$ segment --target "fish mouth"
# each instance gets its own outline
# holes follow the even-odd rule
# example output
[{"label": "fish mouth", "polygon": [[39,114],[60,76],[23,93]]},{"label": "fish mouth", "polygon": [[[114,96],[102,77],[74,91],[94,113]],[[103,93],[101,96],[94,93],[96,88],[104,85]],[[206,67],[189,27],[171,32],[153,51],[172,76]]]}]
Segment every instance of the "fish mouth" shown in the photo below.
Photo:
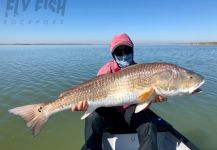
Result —
[{"label": "fish mouth", "polygon": [[190,94],[202,93],[201,92],[203,91],[199,88],[195,90]]},{"label": "fish mouth", "polygon": [[205,82],[205,80],[203,80],[203,81],[198,84],[198,85],[188,91],[190,92],[188,93],[192,94],[201,93],[203,91],[198,87],[201,87]]}]

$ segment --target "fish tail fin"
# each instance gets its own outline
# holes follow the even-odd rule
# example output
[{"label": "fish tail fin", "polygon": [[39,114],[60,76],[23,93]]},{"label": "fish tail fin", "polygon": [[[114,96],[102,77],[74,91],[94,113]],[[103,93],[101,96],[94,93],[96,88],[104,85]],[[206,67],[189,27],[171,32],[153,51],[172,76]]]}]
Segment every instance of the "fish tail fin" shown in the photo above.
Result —
[{"label": "fish tail fin", "polygon": [[47,121],[49,117],[49,114],[44,111],[43,108],[45,104],[43,103],[39,104],[27,105],[23,106],[14,108],[9,110],[9,113],[20,116],[22,118],[25,120],[27,126],[31,128],[33,136],[35,137],[41,130],[43,126]]}]

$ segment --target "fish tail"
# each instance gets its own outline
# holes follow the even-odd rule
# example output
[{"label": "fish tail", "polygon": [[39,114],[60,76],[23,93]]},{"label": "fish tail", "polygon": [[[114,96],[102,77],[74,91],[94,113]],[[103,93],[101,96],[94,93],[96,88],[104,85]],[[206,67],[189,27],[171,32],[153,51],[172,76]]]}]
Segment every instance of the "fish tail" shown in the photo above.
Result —
[{"label": "fish tail", "polygon": [[9,110],[9,113],[20,116],[22,118],[25,120],[27,126],[31,128],[33,136],[35,137],[41,130],[43,126],[47,121],[49,117],[49,114],[45,112],[43,108],[46,105],[43,103],[39,104],[27,105],[23,106],[14,108]]}]

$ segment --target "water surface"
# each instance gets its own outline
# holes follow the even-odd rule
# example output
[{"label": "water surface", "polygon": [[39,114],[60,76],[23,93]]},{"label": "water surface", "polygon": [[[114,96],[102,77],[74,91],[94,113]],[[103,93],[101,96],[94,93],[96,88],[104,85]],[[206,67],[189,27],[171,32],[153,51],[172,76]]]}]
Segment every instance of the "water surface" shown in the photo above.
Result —
[{"label": "water surface", "polygon": [[[8,114],[7,110],[11,108],[27,104],[46,102],[56,99],[61,92],[69,88],[85,81],[95,76],[98,70],[107,60],[111,59],[107,45],[65,46],[32,46],[0,46],[0,139],[0,145],[1,149],[13,150],[14,149],[18,150],[29,149],[33,150],[44,149],[50,149],[54,150],[65,149],[80,149],[83,143],[83,132],[84,122],[80,120],[82,114],[78,112],[73,112],[67,111],[57,114],[50,119],[43,130],[38,137],[32,138],[29,130],[21,119]],[[188,138],[195,144],[202,149],[216,149],[217,145],[216,141],[217,137],[217,121],[216,117],[217,113],[217,75],[217,46],[201,46],[179,45],[137,45],[135,48],[135,59],[137,63],[158,62],[167,62],[174,63],[193,70],[199,73],[205,77],[206,81],[203,87],[203,93],[191,96],[179,97],[170,98],[167,102],[159,104],[152,105],[151,109],[168,121],[179,131]]]}]

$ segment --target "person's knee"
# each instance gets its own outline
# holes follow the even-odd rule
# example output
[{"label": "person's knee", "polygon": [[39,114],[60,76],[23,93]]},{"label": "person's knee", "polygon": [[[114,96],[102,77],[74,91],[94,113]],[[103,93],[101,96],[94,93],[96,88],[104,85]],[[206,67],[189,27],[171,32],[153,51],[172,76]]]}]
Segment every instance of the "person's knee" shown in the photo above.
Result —
[{"label": "person's knee", "polygon": [[97,121],[97,118],[98,120],[100,116],[95,112],[91,113],[85,120],[85,122],[89,123],[93,123],[93,122]]},{"label": "person's knee", "polygon": [[155,150],[159,149],[157,147],[157,132],[156,125],[150,122],[146,122],[148,123],[141,124],[137,129],[139,141],[140,145],[139,150],[143,150],[148,149]]},{"label": "person's knee", "polygon": [[131,106],[127,108],[124,114],[124,118],[126,122],[128,125],[128,126],[132,127],[131,123],[132,124],[131,122],[135,120],[132,120],[132,116],[134,115],[134,110],[135,112],[136,105],[131,105]]},{"label": "person's knee", "polygon": [[90,125],[90,126],[94,133],[98,134],[102,134],[102,133],[104,129],[104,124],[103,119],[98,113],[94,112],[88,116],[85,121],[85,124]]},{"label": "person's knee", "polygon": [[141,124],[137,129],[137,133],[138,131],[139,136],[144,137],[152,136],[153,137],[154,136],[155,137],[157,133],[157,130],[156,125],[150,122],[148,122]]},{"label": "person's knee", "polygon": [[92,112],[85,120],[85,143],[82,149],[82,150],[93,149],[97,149],[101,150],[102,136],[104,128],[104,125],[102,117],[97,113],[96,112]]}]

